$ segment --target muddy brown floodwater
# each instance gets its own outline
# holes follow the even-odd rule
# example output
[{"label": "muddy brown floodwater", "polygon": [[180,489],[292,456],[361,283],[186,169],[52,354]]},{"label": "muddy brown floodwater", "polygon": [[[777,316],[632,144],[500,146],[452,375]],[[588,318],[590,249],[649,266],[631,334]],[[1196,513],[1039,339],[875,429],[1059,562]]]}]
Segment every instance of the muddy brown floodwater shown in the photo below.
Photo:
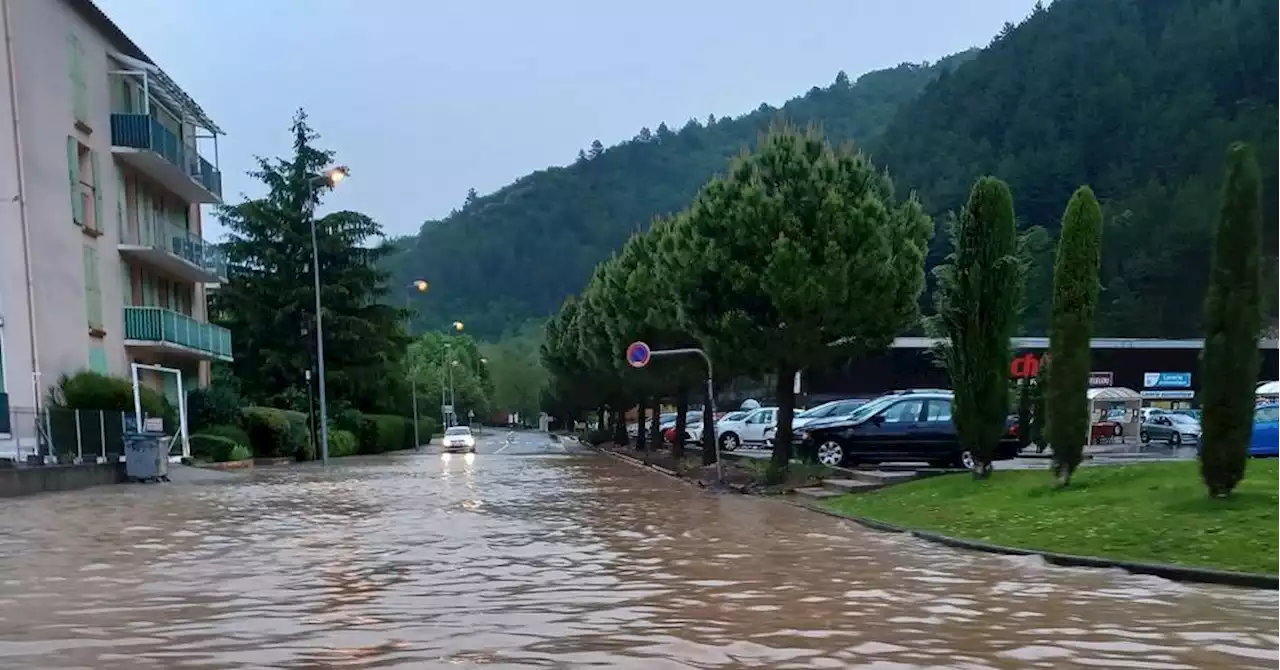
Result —
[{"label": "muddy brown floodwater", "polygon": [[1277,593],[1179,584],[1117,572],[1052,568],[1033,560],[967,553],[866,529],[769,500],[712,495],[601,456],[571,454],[528,435],[519,444],[446,461],[437,454],[405,454],[375,459],[341,459],[328,468],[298,467],[168,485],[130,485],[4,501],[0,529],[0,668],[42,669],[245,668],[611,668],[649,670],[684,668],[1275,668],[1277,664]]}]

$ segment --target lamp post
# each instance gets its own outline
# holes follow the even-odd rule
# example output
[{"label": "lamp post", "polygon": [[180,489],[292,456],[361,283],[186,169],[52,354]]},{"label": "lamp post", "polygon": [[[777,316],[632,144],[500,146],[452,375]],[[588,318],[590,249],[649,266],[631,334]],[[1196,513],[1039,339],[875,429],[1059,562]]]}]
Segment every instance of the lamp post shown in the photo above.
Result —
[{"label": "lamp post", "polygon": [[[414,442],[414,449],[421,447],[419,428],[419,420],[418,403],[416,393],[416,370],[410,368],[411,387],[412,411]],[[424,294],[428,291],[429,285],[427,281],[419,277],[405,287]],[[412,338],[412,314],[407,314],[407,324],[406,331]],[[410,293],[405,293],[406,312],[410,312]]]},{"label": "lamp post", "polygon": [[327,423],[326,378],[324,351],[323,344],[322,308],[316,223],[314,213],[314,194],[317,187],[333,188],[336,184],[349,175],[349,170],[344,166],[338,166],[321,175],[313,175],[306,180],[307,190],[304,205],[304,214],[309,222],[313,256],[312,263],[315,300],[316,348],[318,381],[320,442],[322,463],[327,466],[329,459]]}]

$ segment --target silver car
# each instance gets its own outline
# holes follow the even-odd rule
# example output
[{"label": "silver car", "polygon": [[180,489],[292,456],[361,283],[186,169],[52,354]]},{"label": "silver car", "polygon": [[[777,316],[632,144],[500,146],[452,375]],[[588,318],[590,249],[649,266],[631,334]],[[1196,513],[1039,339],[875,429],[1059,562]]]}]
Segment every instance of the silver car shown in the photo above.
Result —
[{"label": "silver car", "polygon": [[1162,440],[1171,445],[1190,444],[1198,444],[1201,436],[1201,426],[1193,417],[1167,412],[1151,413],[1148,419],[1141,424],[1140,435],[1143,444],[1156,440]]}]

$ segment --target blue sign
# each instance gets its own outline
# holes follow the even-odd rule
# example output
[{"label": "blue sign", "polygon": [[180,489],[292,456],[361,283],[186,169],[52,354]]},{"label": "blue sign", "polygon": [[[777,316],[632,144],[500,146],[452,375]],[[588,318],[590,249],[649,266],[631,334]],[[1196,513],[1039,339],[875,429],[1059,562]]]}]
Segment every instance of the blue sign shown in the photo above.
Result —
[{"label": "blue sign", "polygon": [[1148,372],[1143,375],[1144,388],[1191,388],[1192,373],[1188,372]]},{"label": "blue sign", "polygon": [[636,341],[629,345],[626,351],[626,360],[629,365],[634,368],[644,368],[649,362],[651,353],[648,345],[644,342],[640,341]]}]

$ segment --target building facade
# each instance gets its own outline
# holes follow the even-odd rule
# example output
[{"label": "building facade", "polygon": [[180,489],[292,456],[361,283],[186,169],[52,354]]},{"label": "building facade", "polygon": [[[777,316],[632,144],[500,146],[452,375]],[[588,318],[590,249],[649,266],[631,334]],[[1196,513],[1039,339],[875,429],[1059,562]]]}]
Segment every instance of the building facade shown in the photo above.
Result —
[{"label": "building facade", "polygon": [[[195,102],[89,0],[0,0],[0,15],[7,46],[0,59],[6,89],[0,96],[0,385],[14,418],[37,407],[62,375],[88,369],[125,378],[137,372],[139,381],[178,401],[178,371],[186,388],[208,382],[210,362],[233,358],[229,331],[207,322],[206,290],[225,280],[226,265],[217,248],[203,240],[201,206],[221,202],[221,175],[216,166],[216,139],[220,131]],[[202,157],[199,146],[211,146],[215,162]]]}]

